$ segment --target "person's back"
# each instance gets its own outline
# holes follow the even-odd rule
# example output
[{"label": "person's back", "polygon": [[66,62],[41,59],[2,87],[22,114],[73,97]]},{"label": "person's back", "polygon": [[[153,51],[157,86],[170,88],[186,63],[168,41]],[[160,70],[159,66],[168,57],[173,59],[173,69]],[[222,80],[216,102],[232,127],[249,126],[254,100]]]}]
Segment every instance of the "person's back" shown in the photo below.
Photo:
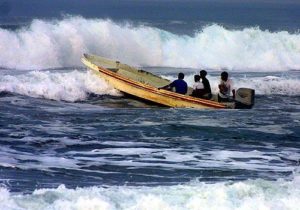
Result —
[{"label": "person's back", "polygon": [[191,95],[191,96],[196,97],[197,97],[201,98],[203,94],[204,88],[203,84],[204,83],[200,82],[200,78],[202,78],[198,75],[195,75],[194,78],[195,83],[193,85],[193,91]]},{"label": "person's back", "polygon": [[185,94],[187,93],[187,83],[182,79],[178,79],[174,81],[173,81],[170,85],[172,89],[174,86],[175,90],[176,93]]},{"label": "person's back", "polygon": [[212,97],[210,84],[207,78],[206,79],[207,72],[205,70],[201,70],[200,73],[200,77],[201,77],[204,88],[203,92],[203,96],[202,98],[208,99],[212,99],[210,98]]},{"label": "person's back", "polygon": [[174,81],[168,85],[167,85],[163,87],[158,89],[169,89],[167,90],[174,88],[175,88],[175,92],[181,94],[186,94],[188,89],[187,83],[182,79],[184,79],[184,75],[183,73],[179,73],[178,75],[178,79]]},{"label": "person's back", "polygon": [[204,89],[203,83],[201,82],[200,81],[201,77],[198,75],[194,75],[194,81],[195,83],[193,85],[193,90]]},{"label": "person's back", "polygon": [[207,78],[203,78],[202,81],[204,88],[205,93],[207,94],[211,94],[211,89],[210,84]]},{"label": "person's back", "polygon": [[221,73],[221,80],[219,86],[218,101],[221,102],[225,102],[230,101],[230,96],[232,90],[233,96],[233,100],[235,97],[235,90],[233,89],[233,85],[232,81],[228,78],[228,73],[224,71],[224,72]]}]

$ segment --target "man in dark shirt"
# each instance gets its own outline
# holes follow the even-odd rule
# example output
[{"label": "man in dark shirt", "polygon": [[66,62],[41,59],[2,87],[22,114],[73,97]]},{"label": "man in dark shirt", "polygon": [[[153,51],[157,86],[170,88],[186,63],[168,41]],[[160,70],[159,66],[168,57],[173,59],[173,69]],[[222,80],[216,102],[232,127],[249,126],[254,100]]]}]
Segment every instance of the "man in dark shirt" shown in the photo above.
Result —
[{"label": "man in dark shirt", "polygon": [[163,87],[157,89],[161,89],[172,90],[172,88],[175,88],[175,92],[181,94],[186,94],[188,89],[187,83],[182,79],[184,79],[184,75],[183,73],[179,73],[178,75],[178,79],[174,81],[168,85],[167,85]]},{"label": "man in dark shirt", "polygon": [[211,99],[212,97],[210,84],[207,78],[206,79],[207,72],[205,70],[201,70],[200,73],[200,77],[201,77],[204,88],[203,95],[201,98],[207,99]]}]

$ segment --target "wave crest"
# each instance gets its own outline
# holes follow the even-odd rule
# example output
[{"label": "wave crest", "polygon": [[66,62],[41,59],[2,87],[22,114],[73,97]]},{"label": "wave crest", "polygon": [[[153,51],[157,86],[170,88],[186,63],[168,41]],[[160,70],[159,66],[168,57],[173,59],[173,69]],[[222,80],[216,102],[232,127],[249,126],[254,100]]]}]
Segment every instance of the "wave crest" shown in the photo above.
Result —
[{"label": "wave crest", "polygon": [[0,198],[0,205],[1,209],[77,209],[121,209],[138,209],[142,210],[151,209],[159,209],[164,210],[175,209],[179,210],[184,209],[188,210],[199,209],[290,209],[296,209],[300,200],[300,193],[297,187],[299,184],[299,177],[295,177],[293,181],[287,181],[281,180],[272,182],[270,181],[257,180],[233,183],[221,183],[209,184],[197,182],[182,185],[149,187],[113,187],[98,187],[67,189],[63,184],[56,189],[39,189],[28,195],[15,195],[11,194],[4,188],[0,188],[1,195]]},{"label": "wave crest", "polygon": [[95,19],[87,19],[80,17],[69,17],[62,20],[52,21],[34,20],[29,27],[14,31],[0,29],[0,66],[7,68],[26,69],[40,69],[81,65],[80,58],[83,53],[92,53],[120,60],[132,65],[153,66],[187,67],[198,68],[239,70],[246,71],[280,71],[294,69],[300,69],[300,35],[288,33],[284,31],[278,32],[263,31],[258,28],[246,28],[242,30],[229,30],[219,25],[206,26],[193,36],[177,35],[156,28],[139,25],[135,27],[129,24],[118,24],[109,20]]},{"label": "wave crest", "polygon": [[0,92],[5,91],[33,97],[44,98],[60,101],[60,100],[72,102],[77,101],[85,100],[89,93],[93,93],[101,95],[109,94],[110,95],[119,95],[120,93],[115,89],[110,86],[103,80],[90,72],[82,72],[74,70],[76,71],[61,73],[55,73],[47,71],[33,71],[26,74],[16,75],[7,75],[3,76],[0,80]]}]

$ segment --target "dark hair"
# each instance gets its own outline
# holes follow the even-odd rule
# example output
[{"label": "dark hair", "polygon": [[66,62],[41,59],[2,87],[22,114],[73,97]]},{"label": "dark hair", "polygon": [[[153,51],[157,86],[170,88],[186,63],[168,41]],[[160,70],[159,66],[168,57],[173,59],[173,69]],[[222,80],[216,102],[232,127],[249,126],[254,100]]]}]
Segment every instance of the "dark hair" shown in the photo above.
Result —
[{"label": "dark hair", "polygon": [[200,81],[200,78],[202,78],[198,75],[194,75],[194,81],[196,82]]},{"label": "dark hair", "polygon": [[183,73],[179,73],[178,75],[178,79],[184,79],[184,74]]},{"label": "dark hair", "polygon": [[228,78],[228,73],[225,71],[224,70],[221,74],[221,78],[224,79],[225,79],[225,82]]},{"label": "dark hair", "polygon": [[202,70],[201,69],[200,74],[201,77],[205,77],[207,74],[208,73],[204,70]]}]

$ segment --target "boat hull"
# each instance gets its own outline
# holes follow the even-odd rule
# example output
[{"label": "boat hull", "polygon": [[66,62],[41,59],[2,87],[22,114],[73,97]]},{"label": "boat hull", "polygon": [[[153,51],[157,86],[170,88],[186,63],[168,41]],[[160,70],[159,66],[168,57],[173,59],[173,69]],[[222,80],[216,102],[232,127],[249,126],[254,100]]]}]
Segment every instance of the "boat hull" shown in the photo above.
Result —
[{"label": "boat hull", "polygon": [[[209,100],[195,98],[187,95],[184,95],[169,91],[161,89],[159,89],[153,85],[150,85],[145,82],[141,81],[137,81],[135,77],[131,79],[118,72],[126,71],[127,70],[122,68],[122,65],[127,66],[116,61],[107,60],[107,63],[103,62],[105,58],[99,57],[99,63],[97,60],[97,56],[89,57],[89,55],[83,55],[82,62],[97,75],[102,78],[106,80],[111,86],[118,90],[142,99],[147,100],[159,104],[170,107],[185,108],[198,108],[202,109],[211,108],[218,109],[223,108],[227,108],[226,105],[216,102]],[[170,82],[161,78],[160,82],[166,84]],[[139,71],[131,67],[130,71]],[[141,73],[149,74],[144,72]]]}]

